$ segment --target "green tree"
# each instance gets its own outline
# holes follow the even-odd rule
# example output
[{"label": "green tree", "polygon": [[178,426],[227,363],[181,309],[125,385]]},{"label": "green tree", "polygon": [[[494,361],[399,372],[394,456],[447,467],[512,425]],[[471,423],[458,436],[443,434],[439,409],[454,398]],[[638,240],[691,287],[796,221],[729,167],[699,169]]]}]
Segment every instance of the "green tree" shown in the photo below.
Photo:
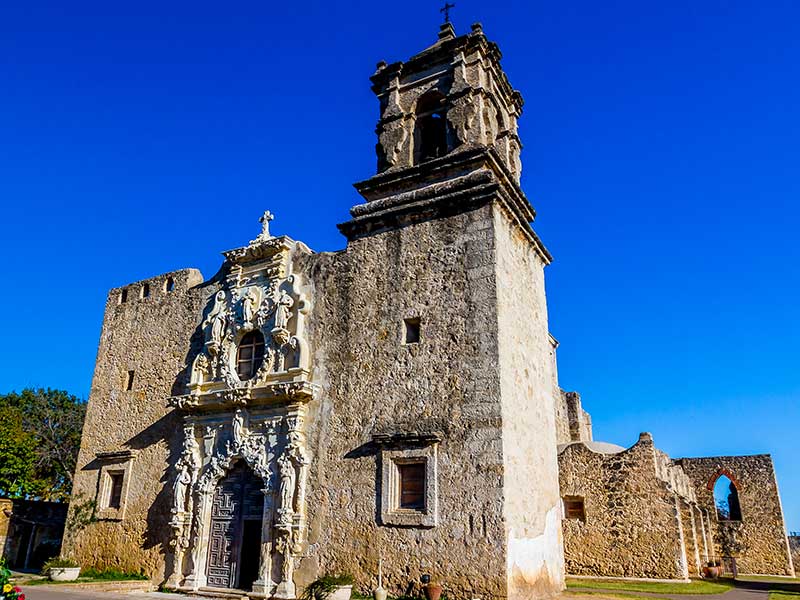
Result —
[{"label": "green tree", "polygon": [[[86,405],[78,398],[64,391],[48,389],[25,389],[20,394],[12,393],[0,397],[0,414],[17,415],[22,429],[16,433],[29,441],[28,449],[33,451],[33,464],[28,466],[26,476],[14,491],[10,489],[4,493],[21,497],[36,497],[49,500],[61,500],[67,498],[71,491],[73,475],[76,465]],[[5,452],[0,446],[0,465],[4,462]]]},{"label": "green tree", "polygon": [[24,497],[36,493],[38,486],[34,484],[32,478],[36,461],[34,437],[25,431],[21,412],[13,407],[0,407],[0,496],[11,497]]}]

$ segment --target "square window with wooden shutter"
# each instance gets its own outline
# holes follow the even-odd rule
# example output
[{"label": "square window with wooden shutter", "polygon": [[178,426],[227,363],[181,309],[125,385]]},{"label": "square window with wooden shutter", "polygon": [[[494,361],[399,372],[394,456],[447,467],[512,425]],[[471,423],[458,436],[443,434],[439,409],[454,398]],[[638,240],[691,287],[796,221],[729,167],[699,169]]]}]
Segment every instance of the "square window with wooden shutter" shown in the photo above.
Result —
[{"label": "square window with wooden shutter", "polygon": [[569,520],[577,520],[586,521],[585,505],[583,497],[564,497],[564,504],[565,518]]},{"label": "square window with wooden shutter", "polygon": [[398,496],[399,504],[398,508],[409,510],[425,510],[425,489],[426,467],[425,462],[402,463],[397,465],[398,471],[399,492]]}]

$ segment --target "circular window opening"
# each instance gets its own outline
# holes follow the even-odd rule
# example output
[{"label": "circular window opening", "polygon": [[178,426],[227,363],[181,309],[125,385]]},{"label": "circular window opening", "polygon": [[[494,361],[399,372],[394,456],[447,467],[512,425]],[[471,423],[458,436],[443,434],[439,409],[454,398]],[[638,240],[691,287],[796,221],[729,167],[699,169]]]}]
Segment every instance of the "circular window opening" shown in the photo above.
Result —
[{"label": "circular window opening", "polygon": [[264,359],[265,347],[264,337],[260,331],[253,331],[246,334],[242,339],[239,345],[237,355],[237,374],[241,380],[248,380],[253,378],[263,363]]}]

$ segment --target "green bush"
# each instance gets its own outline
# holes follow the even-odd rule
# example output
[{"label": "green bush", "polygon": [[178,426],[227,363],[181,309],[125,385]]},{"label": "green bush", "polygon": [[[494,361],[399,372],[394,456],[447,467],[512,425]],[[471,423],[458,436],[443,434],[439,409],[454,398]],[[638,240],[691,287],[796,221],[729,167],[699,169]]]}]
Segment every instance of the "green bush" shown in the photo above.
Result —
[{"label": "green bush", "polygon": [[76,568],[80,566],[74,561],[70,559],[55,557],[45,562],[42,568],[41,574],[47,575],[50,569],[71,568]]},{"label": "green bush", "polygon": [[319,578],[310,584],[304,591],[301,600],[326,600],[337,587],[344,586],[353,585],[354,581],[353,577],[347,574],[331,576],[327,575]]}]

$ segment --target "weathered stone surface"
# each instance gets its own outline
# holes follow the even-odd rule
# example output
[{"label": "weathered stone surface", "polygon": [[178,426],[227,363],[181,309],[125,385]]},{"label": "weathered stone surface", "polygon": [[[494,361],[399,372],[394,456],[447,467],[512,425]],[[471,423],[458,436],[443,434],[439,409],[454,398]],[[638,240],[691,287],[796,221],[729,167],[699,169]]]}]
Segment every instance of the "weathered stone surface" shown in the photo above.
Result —
[{"label": "weathered stone surface", "polygon": [[[717,556],[722,555],[721,537],[726,529],[734,532],[736,542],[741,546],[737,561],[738,572],[750,574],[794,575],[794,569],[789,550],[781,503],[772,458],[768,455],[753,455],[679,459],[675,461],[690,478],[696,491],[698,504],[711,515],[714,531],[713,535]],[[714,501],[713,488],[718,476],[725,474],[736,484],[743,518],[741,522],[730,522],[718,521]]]},{"label": "weathered stone surface", "polygon": [[792,535],[788,537],[789,541],[789,545],[793,564],[796,572],[800,563],[800,536],[796,535]]},{"label": "weathered stone surface", "polygon": [[651,437],[643,435],[639,442],[627,450],[614,454],[604,454],[592,451],[583,444],[572,444],[564,448],[559,457],[561,495],[584,498],[585,505],[585,520],[565,519],[563,524],[566,568],[568,574],[600,576],[673,579],[684,579],[689,575],[684,543],[687,533],[682,524],[683,501],[656,472],[656,452]]}]

